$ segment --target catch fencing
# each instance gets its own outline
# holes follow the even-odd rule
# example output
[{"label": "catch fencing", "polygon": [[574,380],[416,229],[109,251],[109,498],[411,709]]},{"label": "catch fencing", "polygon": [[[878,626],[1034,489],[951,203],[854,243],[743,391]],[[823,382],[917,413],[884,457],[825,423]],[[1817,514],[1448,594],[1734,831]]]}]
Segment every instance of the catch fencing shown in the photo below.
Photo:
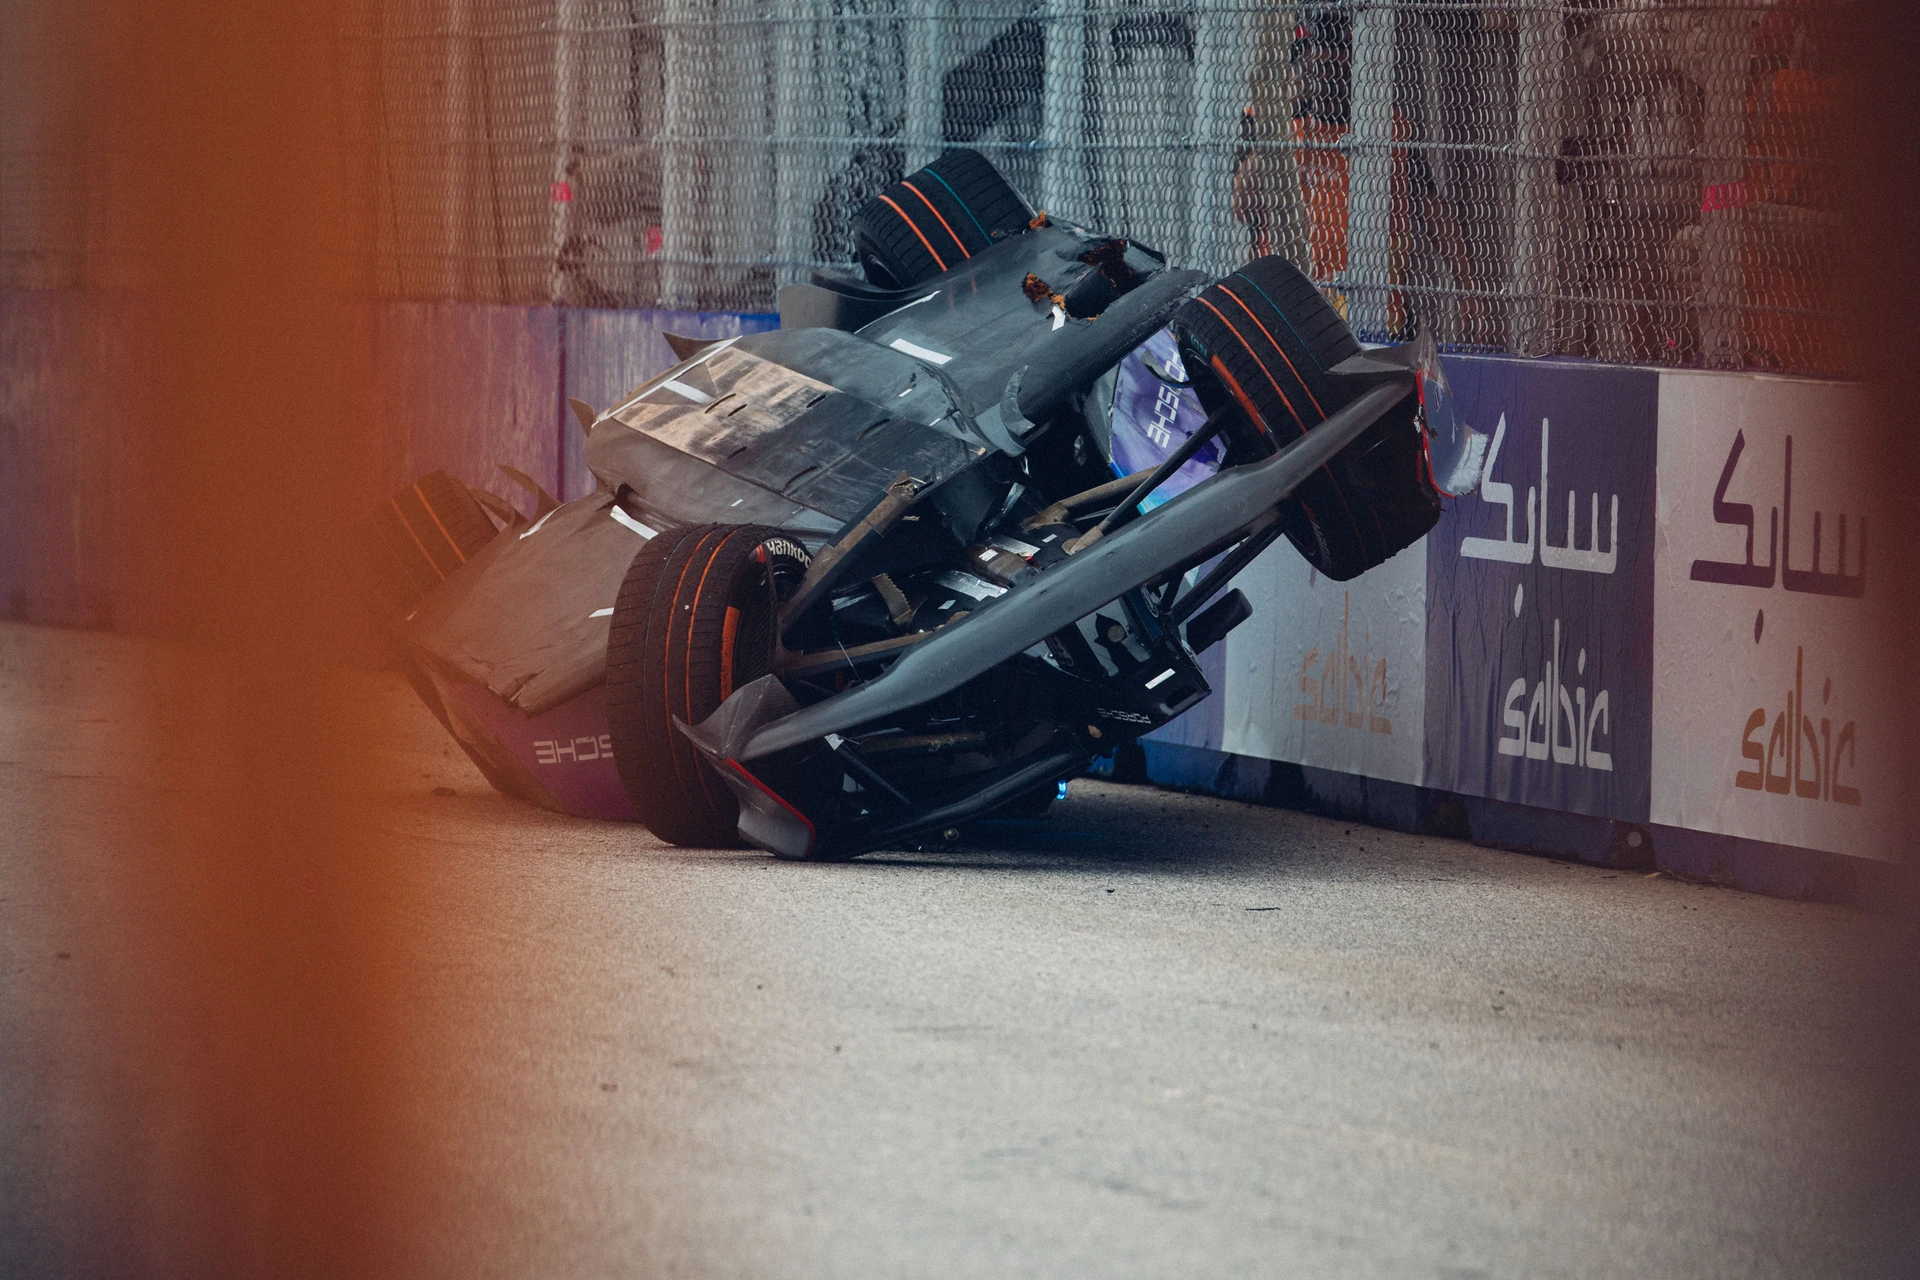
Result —
[{"label": "catch fencing", "polygon": [[[1859,37],[1845,0],[1357,0],[1265,5],[1225,0],[982,0],[344,0],[339,29],[339,102],[384,296],[405,299],[767,312],[780,285],[851,261],[849,215],[866,195],[956,144],[985,152],[1039,210],[1139,240],[1186,264],[1224,273],[1260,251],[1301,262],[1366,338],[1403,337],[1417,320],[1457,349],[1585,356],[1630,363],[1844,372],[1841,234],[1831,162],[1847,87],[1842,40]],[[13,112],[0,140],[0,285],[66,279],[58,264],[86,248],[88,187],[59,132]]]}]

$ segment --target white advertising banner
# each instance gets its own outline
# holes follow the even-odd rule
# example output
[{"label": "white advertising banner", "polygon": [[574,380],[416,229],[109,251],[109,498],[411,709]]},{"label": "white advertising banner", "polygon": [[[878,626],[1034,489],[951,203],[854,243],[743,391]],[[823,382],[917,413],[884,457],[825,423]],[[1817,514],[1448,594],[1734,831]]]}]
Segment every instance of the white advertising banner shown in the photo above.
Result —
[{"label": "white advertising banner", "polygon": [[1858,856],[1892,858],[1903,845],[1914,806],[1899,780],[1903,736],[1879,693],[1886,679],[1863,640],[1897,607],[1868,555],[1869,527],[1887,528],[1889,512],[1867,510],[1855,451],[1845,447],[1866,407],[1858,385],[1750,375],[1673,372],[1661,374],[1657,469],[1651,818],[1658,823]]},{"label": "white advertising banner", "polygon": [[1218,692],[1224,715],[1222,750],[1418,785],[1423,765],[1427,572],[1425,543],[1418,543],[1349,583],[1330,582],[1312,569],[1287,542],[1280,541],[1240,574],[1235,583],[1247,595],[1255,613],[1226,639],[1225,678]]}]

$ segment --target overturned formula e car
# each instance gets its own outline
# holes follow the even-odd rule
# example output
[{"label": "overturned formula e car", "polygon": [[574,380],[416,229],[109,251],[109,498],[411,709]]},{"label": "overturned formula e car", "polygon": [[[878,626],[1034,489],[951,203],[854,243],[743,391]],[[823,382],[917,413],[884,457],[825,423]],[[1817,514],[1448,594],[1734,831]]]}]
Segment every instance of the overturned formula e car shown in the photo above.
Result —
[{"label": "overturned formula e car", "polygon": [[1194,658],[1249,614],[1230,579],[1282,535],[1327,577],[1349,579],[1423,536],[1443,500],[1477,482],[1483,440],[1458,419],[1430,342],[1364,351],[1313,284],[1282,258],[1259,259],[1223,280],[1172,267],[1145,246],[1037,216],[978,154],[958,149],[877,195],[855,217],[863,279],[824,273],[781,292],[781,329],[711,344],[676,343],[682,361],[599,414],[579,405],[596,492],[561,506],[542,494],[533,518],[437,472],[396,496],[381,521],[400,593],[393,629],[412,683],[497,789],[570,813],[638,819],[666,841],[707,847],[749,841],[786,858],[846,858],[977,817],[1040,808],[1063,780],[1204,699],[1210,691]]}]

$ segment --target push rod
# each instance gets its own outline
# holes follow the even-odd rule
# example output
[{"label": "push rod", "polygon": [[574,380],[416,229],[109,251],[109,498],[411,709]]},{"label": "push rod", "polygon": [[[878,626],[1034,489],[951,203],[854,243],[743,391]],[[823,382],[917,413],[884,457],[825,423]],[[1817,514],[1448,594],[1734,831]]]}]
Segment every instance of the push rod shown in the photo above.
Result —
[{"label": "push rod", "polygon": [[1092,530],[1067,544],[1068,553],[1074,553],[1096,542],[1134,511],[1138,504],[1181,468],[1220,431],[1231,414],[1238,411],[1238,406],[1229,400],[1215,410],[1195,433],[1190,436],[1142,481]]},{"label": "push rod", "polygon": [[1193,588],[1175,602],[1168,615],[1172,623],[1179,625],[1195,612],[1280,536],[1284,525],[1276,512],[1267,525],[1252,532],[1218,562]]},{"label": "push rod", "polygon": [[1022,522],[1022,530],[1029,530],[1046,525],[1059,523],[1077,511],[1117,498],[1131,491],[1151,471],[1143,470],[1114,479],[1056,502]]}]

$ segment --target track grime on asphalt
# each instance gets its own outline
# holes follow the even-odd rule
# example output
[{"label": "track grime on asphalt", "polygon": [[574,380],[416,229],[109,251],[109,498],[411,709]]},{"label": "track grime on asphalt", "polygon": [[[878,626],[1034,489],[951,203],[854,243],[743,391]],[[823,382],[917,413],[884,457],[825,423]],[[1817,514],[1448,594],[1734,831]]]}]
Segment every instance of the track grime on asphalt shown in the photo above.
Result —
[{"label": "track grime on asphalt", "polygon": [[[1863,972],[1878,959],[1886,930],[1865,915],[1353,826],[1297,812],[1083,780],[1044,820],[978,824],[959,846],[823,865],[664,845],[638,826],[561,816],[497,796],[394,675],[330,672],[327,692],[374,744],[363,772],[334,782],[382,877],[359,909],[393,1003],[386,1051],[364,1066],[388,1136],[372,1178],[401,1274],[906,1275],[1841,1276],[1863,1273],[1873,1244],[1853,1179],[1868,1146],[1852,1078]],[[217,691],[217,674],[172,644],[0,624],[0,957],[7,967],[0,1031],[0,1272],[124,1271],[142,1219],[110,1170],[123,1155],[178,1159],[196,1124],[175,1066],[142,1050],[193,1019],[194,997],[145,965],[152,944],[137,928],[156,786],[194,789],[210,746],[156,737]],[[85,1201],[90,1231],[53,1209]],[[127,1056],[83,1052],[118,1036]]]}]

